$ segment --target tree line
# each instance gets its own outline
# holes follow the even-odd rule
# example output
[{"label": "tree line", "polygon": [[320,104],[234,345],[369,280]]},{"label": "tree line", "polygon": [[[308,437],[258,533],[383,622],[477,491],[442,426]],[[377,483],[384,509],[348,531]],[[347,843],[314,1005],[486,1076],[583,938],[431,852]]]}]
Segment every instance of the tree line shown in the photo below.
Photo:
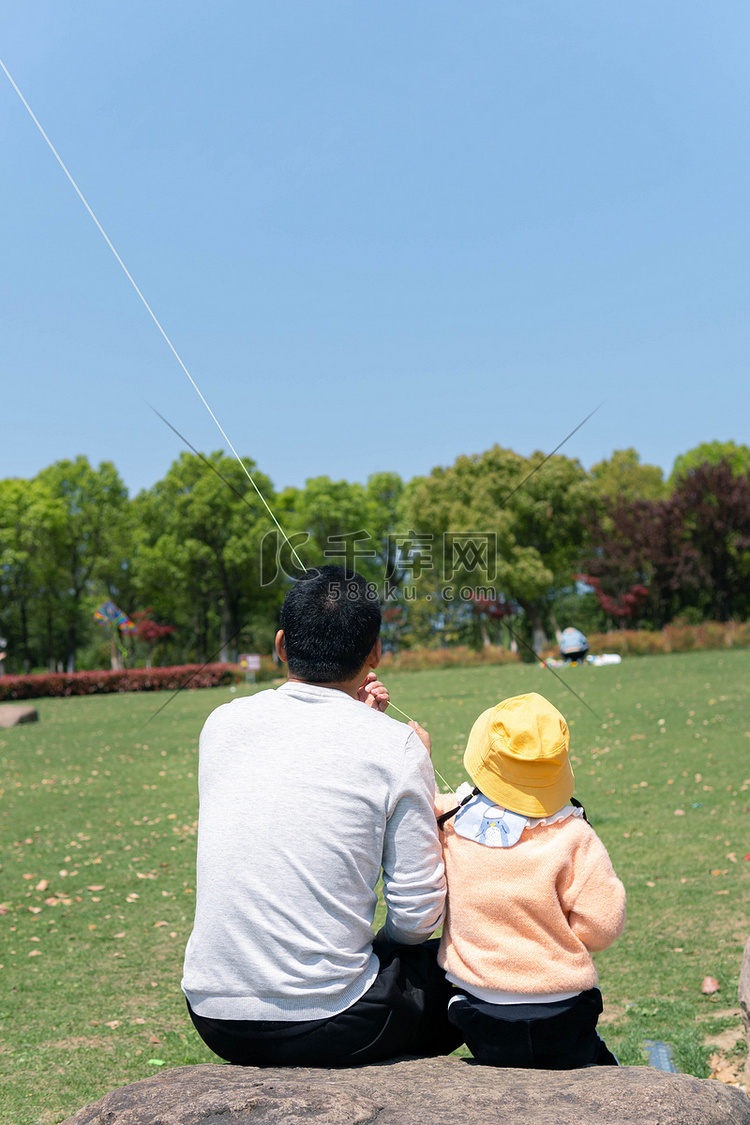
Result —
[{"label": "tree line", "polygon": [[677,619],[692,622],[750,617],[750,449],[742,444],[707,442],[677,459],[669,479],[628,448],[586,471],[577,460],[562,455],[525,457],[498,446],[406,482],[393,472],[376,473],[364,484],[318,478],[278,491],[249,458],[244,463],[284,531],[280,534],[237,460],[216,452],[206,456],[183,452],[160,482],[131,498],[112,463],[92,467],[85,457],[54,463],[31,480],[0,480],[0,635],[5,641],[6,672],[102,667],[109,662],[113,635],[94,621],[96,607],[111,600],[136,623],[136,633],[115,637],[131,664],[231,660],[240,652],[270,652],[284,592],[303,566],[343,562],[364,574],[383,607],[385,644],[393,649],[426,645],[519,643],[537,649],[569,623],[588,631],[628,625],[655,629]]}]

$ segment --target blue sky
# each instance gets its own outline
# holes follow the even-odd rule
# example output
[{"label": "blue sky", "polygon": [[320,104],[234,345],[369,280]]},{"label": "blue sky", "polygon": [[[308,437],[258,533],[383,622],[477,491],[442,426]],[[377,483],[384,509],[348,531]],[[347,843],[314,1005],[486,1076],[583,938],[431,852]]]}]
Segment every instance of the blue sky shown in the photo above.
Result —
[{"label": "blue sky", "polygon": [[[356,481],[385,468],[409,477],[498,443],[524,453],[551,449],[600,401],[605,405],[564,449],[587,466],[628,445],[668,471],[676,455],[708,439],[750,442],[750,379],[748,373],[750,10],[744,0],[632,0],[628,5],[598,0],[451,0],[237,0],[233,2],[34,0],[0,10],[0,54],[238,450],[283,487],[322,474]],[[30,477],[52,461],[85,453],[93,463],[112,459],[132,493],[159,480],[183,447],[146,406],[149,401],[204,452],[224,443],[12,89],[0,72],[1,277],[0,476]]]}]

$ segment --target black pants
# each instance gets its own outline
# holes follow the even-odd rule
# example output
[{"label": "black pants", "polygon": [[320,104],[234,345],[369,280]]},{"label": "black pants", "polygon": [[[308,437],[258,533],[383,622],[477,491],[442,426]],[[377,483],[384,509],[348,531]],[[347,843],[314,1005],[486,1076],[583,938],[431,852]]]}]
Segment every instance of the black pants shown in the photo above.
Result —
[{"label": "black pants", "polygon": [[602,997],[597,987],[568,1000],[537,1004],[497,1005],[460,994],[450,1003],[449,1018],[460,1030],[475,1059],[482,1064],[506,1068],[571,1069],[603,1065],[618,1065],[616,1058],[608,1049],[596,1030],[597,1019],[602,1010]]},{"label": "black pants", "polygon": [[230,1063],[247,1066],[302,1066],[343,1067],[383,1061],[404,1054],[427,1056],[449,1054],[463,1042],[463,1036],[448,1019],[447,1005],[454,992],[437,963],[438,940],[432,940],[418,946],[402,946],[378,940],[372,945],[380,963],[378,976],[364,996],[345,1011],[326,1019],[299,1022],[219,1020],[202,1017],[188,1008],[193,1023],[202,1039],[213,1052]]}]

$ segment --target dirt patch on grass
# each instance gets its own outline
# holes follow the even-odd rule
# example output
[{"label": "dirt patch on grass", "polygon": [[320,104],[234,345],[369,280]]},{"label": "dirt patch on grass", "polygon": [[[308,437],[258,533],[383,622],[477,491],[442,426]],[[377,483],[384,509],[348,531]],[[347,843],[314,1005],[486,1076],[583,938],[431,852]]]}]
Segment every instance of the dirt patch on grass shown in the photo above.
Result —
[{"label": "dirt patch on grass", "polygon": [[744,1043],[744,1032],[742,1028],[730,1028],[716,1035],[707,1037],[705,1042],[710,1046],[715,1048],[716,1052],[725,1053],[730,1052],[740,1043]]},{"label": "dirt patch on grass", "polygon": [[732,1020],[731,1025],[719,1032],[706,1036],[705,1043],[712,1051],[709,1061],[711,1077],[725,1084],[737,1087],[748,1093],[748,1084],[745,1077],[747,1054],[747,1046],[740,1008],[729,1008],[697,1016],[699,1023],[711,1018]]},{"label": "dirt patch on grass", "polygon": [[697,1020],[701,1021],[709,1019],[735,1019],[741,1026],[741,1010],[737,1007],[722,1009],[715,1009],[701,1013],[696,1016]]},{"label": "dirt patch on grass", "polygon": [[50,1042],[49,1046],[55,1049],[64,1050],[95,1049],[99,1050],[103,1049],[112,1052],[114,1045],[113,1040],[98,1036],[71,1036]]},{"label": "dirt patch on grass", "polygon": [[604,1009],[597,1023],[607,1025],[617,1023],[624,1017],[626,1009],[623,1005],[612,1004],[605,1003]]}]

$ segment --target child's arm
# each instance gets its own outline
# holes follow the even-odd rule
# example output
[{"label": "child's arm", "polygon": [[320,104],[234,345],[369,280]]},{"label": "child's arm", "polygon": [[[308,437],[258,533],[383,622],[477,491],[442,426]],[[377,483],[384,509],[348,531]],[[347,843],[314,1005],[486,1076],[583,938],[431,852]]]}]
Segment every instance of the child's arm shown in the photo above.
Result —
[{"label": "child's arm", "polygon": [[622,932],[625,924],[625,889],[614,871],[605,847],[593,831],[589,830],[575,854],[575,872],[571,889],[573,893],[568,918],[571,929],[589,951],[594,952],[608,948]]},{"label": "child's arm", "polygon": [[410,720],[408,724],[416,733],[427,750],[429,756],[431,757],[431,739],[429,733],[414,720]]}]

